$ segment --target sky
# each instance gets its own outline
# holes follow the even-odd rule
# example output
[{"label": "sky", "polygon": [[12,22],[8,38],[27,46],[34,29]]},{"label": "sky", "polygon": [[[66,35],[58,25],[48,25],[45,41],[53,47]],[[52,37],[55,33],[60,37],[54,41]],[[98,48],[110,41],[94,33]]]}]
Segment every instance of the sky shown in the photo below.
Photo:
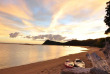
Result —
[{"label": "sky", "polygon": [[107,28],[108,28],[103,21],[106,14],[105,9],[107,0],[0,0],[0,42],[11,43],[27,43],[42,44],[45,40],[49,39],[50,40],[58,41],[62,42],[74,39],[80,40],[93,39],[106,37],[109,36],[104,34],[104,33]]}]

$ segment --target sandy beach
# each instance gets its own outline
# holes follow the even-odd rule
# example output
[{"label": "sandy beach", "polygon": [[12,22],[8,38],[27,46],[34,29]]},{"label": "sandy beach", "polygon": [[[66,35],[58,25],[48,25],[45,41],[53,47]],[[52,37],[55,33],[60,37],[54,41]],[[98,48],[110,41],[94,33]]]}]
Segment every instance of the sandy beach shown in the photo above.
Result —
[{"label": "sandy beach", "polygon": [[86,68],[88,68],[92,67],[92,65],[90,61],[86,58],[86,54],[89,53],[95,52],[100,56],[103,58],[104,58],[104,54],[103,56],[102,52],[99,51],[100,48],[95,47],[83,46],[85,48],[90,49],[86,52],[83,52],[78,54],[74,54],[66,56],[51,60],[40,62],[30,64],[26,65],[19,66],[10,68],[2,69],[0,70],[0,74],[60,74],[61,70],[65,68],[64,63],[66,59],[69,59],[73,61],[77,58],[78,58],[84,61],[86,65]]}]

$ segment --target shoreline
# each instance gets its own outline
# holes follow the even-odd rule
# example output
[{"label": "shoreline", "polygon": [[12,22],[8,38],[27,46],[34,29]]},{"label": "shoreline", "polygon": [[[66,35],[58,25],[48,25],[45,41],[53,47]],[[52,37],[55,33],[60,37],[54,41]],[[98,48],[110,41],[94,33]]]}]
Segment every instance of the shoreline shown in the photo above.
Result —
[{"label": "shoreline", "polygon": [[85,48],[90,49],[86,51],[88,52],[82,52],[77,54],[73,54],[69,55],[54,59],[45,61],[39,62],[34,63],[20,66],[12,67],[10,68],[0,69],[0,74],[49,74],[47,73],[54,74],[60,74],[61,70],[65,68],[64,63],[66,59],[69,59],[73,61],[77,58],[78,58],[84,61],[86,65],[86,68],[88,68],[92,67],[92,65],[90,61],[86,58],[86,54],[89,53],[95,52],[102,57],[103,57],[102,53],[100,52],[99,51],[100,48],[87,46],[78,46],[81,47]]}]

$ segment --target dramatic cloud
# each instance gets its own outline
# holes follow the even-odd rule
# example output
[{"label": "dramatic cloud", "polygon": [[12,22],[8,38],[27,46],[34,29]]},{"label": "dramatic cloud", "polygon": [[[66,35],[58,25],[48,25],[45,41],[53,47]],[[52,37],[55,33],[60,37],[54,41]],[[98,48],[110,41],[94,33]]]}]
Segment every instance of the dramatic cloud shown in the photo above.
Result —
[{"label": "dramatic cloud", "polygon": [[[33,41],[34,40],[39,39],[47,40],[48,38],[48,40],[61,41],[65,39],[67,37],[62,37],[61,35],[57,35],[47,34],[48,35],[44,35],[32,36]],[[28,38],[30,37],[25,37]]]},{"label": "dramatic cloud", "polygon": [[[22,42],[29,41],[36,41],[40,39],[40,40],[44,40],[46,39],[64,41],[62,40],[76,39],[80,40],[89,39],[93,39],[97,38],[106,37],[106,36],[104,33],[107,28],[104,22],[102,21],[104,20],[106,3],[108,0],[69,0],[0,0],[0,41],[4,42],[3,41],[2,39],[7,39],[7,41],[11,41],[12,39],[9,38],[9,33],[11,38],[14,38],[15,42],[17,41],[18,37],[22,39],[21,43]],[[21,35],[16,32],[19,32],[23,34],[22,38],[18,36]]]},{"label": "dramatic cloud", "polygon": [[[109,0],[100,0],[100,2],[96,0],[84,0],[86,1],[82,0],[76,0],[78,1],[70,0],[58,0],[60,1],[55,0],[53,1],[57,1],[56,2],[54,10],[54,13],[52,17],[52,21],[50,25],[50,28],[54,28],[54,26],[59,24],[59,22],[58,21],[68,15],[74,16],[72,17],[75,18],[79,20],[83,18],[84,19],[91,18],[93,16],[100,16],[100,13],[103,13],[99,11],[103,10],[102,9],[104,10],[105,6],[105,3]],[[50,2],[52,1],[48,0],[46,0]],[[98,13],[99,13],[99,14],[95,14]]]},{"label": "dramatic cloud", "polygon": [[14,32],[16,33],[11,33],[9,34],[11,38],[17,38],[15,37],[19,36],[19,32]]},{"label": "dramatic cloud", "polygon": [[8,34],[10,35],[10,38],[15,38],[19,36],[22,36],[22,38],[30,39],[35,40],[48,40],[61,41],[67,38],[60,35],[56,35],[50,34],[43,35],[33,36],[28,35],[26,36],[22,35],[18,32],[14,32],[16,33],[12,33]]},{"label": "dramatic cloud", "polygon": [[3,36],[4,37],[8,37],[9,35],[9,33],[11,33],[15,31],[18,31],[19,28],[13,26],[7,25],[1,22],[0,23],[0,37]]},{"label": "dramatic cloud", "polygon": [[27,37],[23,37],[29,39],[33,37],[30,36],[25,36]]},{"label": "dramatic cloud", "polygon": [[[31,13],[28,9],[25,3],[26,2],[22,2],[25,0],[13,0],[15,1],[11,0],[6,1],[8,0],[0,0],[0,11],[14,16],[24,19],[33,19],[29,16]],[[17,3],[18,3],[18,4],[17,5]],[[21,5],[18,5],[19,4]]]}]

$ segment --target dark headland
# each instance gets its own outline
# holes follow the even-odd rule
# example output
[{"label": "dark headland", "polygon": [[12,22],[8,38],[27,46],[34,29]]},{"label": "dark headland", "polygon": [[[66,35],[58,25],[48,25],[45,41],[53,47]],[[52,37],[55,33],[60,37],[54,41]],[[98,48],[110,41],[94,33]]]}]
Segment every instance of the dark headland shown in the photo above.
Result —
[{"label": "dark headland", "polygon": [[92,39],[84,40],[74,40],[68,41],[63,43],[49,40],[47,40],[42,44],[45,45],[64,45],[67,46],[65,45],[70,46],[89,46],[100,47],[100,48],[104,47],[105,43],[105,41],[109,41],[110,37],[106,37],[106,38]]}]

